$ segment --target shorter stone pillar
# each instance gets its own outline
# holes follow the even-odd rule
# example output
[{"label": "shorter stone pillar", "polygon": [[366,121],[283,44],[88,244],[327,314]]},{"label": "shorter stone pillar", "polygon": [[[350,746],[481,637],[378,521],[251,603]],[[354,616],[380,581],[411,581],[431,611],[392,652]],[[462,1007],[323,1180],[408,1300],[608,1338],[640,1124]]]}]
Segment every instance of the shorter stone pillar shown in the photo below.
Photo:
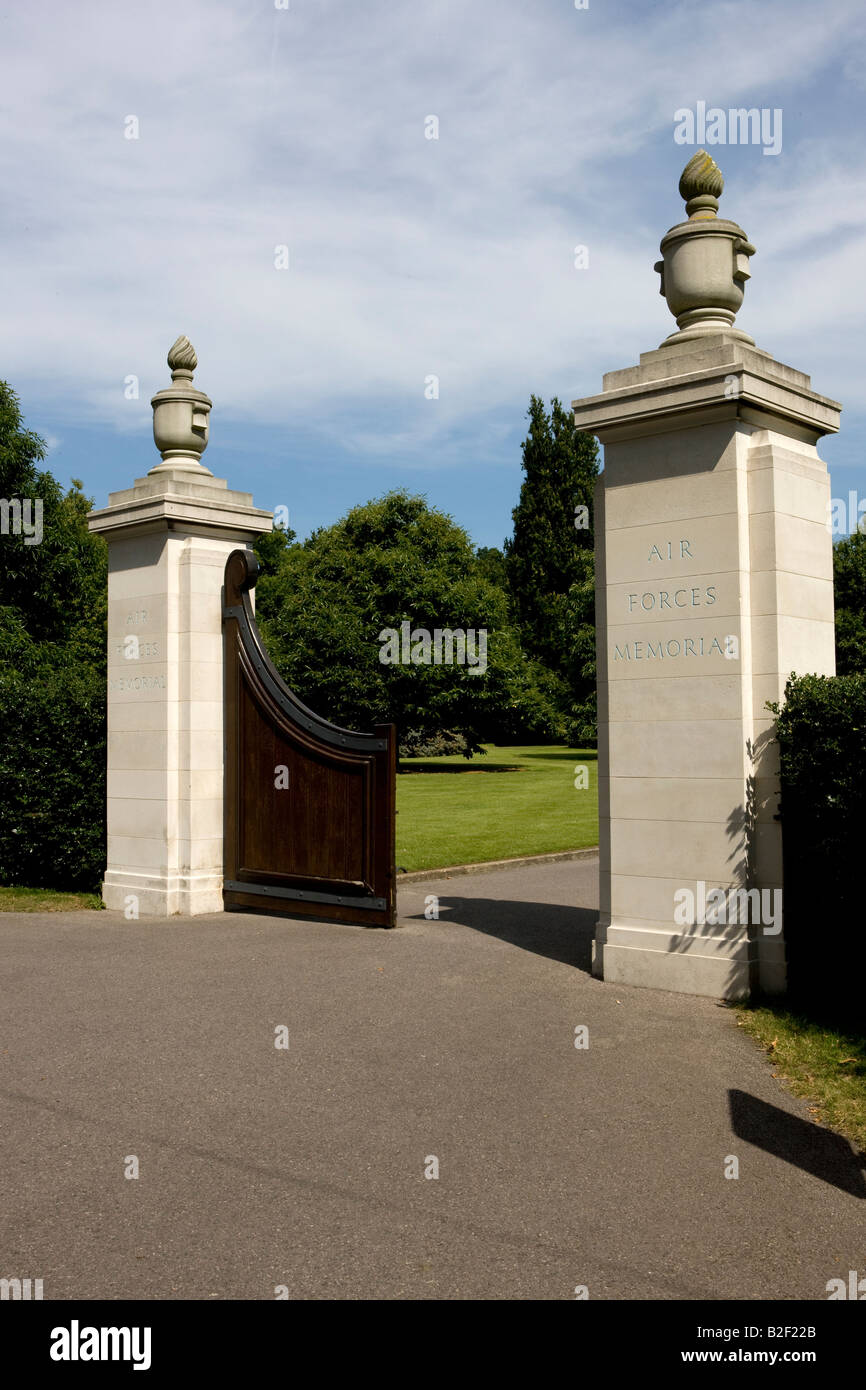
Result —
[{"label": "shorter stone pillar", "polygon": [[102,892],[106,907],[124,909],[128,915],[192,915],[223,910],[223,699],[222,583],[226,557],[240,545],[249,547],[256,535],[272,530],[272,514],[254,507],[251,494],[229,490],[225,480],[215,478],[199,461],[208,441],[210,399],[191,384],[197,358],[189,341],[181,336],[167,355],[173,384],[153,397],[154,438],[163,459],[131,488],[110,495],[108,507],[90,513],[89,528],[104,535],[109,546],[108,615],[108,738],[107,869]]}]

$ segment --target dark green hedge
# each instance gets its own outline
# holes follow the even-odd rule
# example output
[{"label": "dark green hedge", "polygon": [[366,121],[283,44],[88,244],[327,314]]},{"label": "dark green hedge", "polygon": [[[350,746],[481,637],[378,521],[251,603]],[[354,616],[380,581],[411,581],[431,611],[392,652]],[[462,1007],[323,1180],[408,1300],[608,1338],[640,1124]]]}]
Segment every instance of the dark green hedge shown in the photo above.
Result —
[{"label": "dark green hedge", "polygon": [[0,824],[0,884],[97,891],[105,868],[106,728],[106,694],[104,673],[78,663],[53,668],[43,664],[37,672],[5,672],[0,678],[0,785],[4,804]]},{"label": "dark green hedge", "polygon": [[796,998],[863,1021],[866,984],[866,916],[863,885],[864,831],[866,824],[866,674],[831,677],[811,675],[790,678],[777,723],[781,768],[781,814],[784,850],[784,904],[790,992]]}]

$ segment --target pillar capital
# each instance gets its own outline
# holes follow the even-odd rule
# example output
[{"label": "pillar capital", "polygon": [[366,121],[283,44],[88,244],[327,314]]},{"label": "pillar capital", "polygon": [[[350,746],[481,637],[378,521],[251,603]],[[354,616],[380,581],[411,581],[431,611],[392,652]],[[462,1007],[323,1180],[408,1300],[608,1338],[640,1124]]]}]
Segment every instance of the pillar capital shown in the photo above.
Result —
[{"label": "pillar capital", "polygon": [[841,407],[837,401],[814,392],[809,375],[780,363],[769,354],[728,330],[691,337],[674,336],[659,348],[641,354],[639,365],[605,374],[602,393],[572,402],[577,427],[597,435],[603,443],[674,429],[690,428],[705,423],[726,421],[773,429],[812,444],[824,435],[838,431]]}]

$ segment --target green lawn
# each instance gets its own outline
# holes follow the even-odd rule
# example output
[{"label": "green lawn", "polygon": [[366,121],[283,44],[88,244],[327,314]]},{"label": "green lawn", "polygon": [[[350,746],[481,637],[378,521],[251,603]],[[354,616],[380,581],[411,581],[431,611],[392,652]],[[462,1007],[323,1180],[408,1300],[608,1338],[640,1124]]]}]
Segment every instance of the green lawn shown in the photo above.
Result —
[{"label": "green lawn", "polygon": [[[595,750],[570,750],[562,746],[501,747],[486,744],[487,752],[468,760],[460,756],[401,760],[400,767],[415,770],[397,772],[397,799],[396,860],[398,869],[409,871],[591,847],[598,843],[597,756]],[[588,769],[588,788],[581,790],[575,787],[575,769],[582,764]]]},{"label": "green lawn", "polygon": [[103,905],[99,894],[68,892],[45,889],[17,887],[0,887],[0,911],[19,912],[34,912],[65,911],[87,909],[101,909]]},{"label": "green lawn", "polygon": [[[399,869],[410,871],[592,847],[598,843],[597,756],[595,750],[571,750],[563,746],[500,747],[486,744],[487,752],[468,760],[459,756],[402,760],[397,778],[396,862]],[[0,888],[0,911],[55,911],[102,907],[99,895],[24,888]],[[575,786],[576,768],[585,766],[589,785],[581,790]]]}]

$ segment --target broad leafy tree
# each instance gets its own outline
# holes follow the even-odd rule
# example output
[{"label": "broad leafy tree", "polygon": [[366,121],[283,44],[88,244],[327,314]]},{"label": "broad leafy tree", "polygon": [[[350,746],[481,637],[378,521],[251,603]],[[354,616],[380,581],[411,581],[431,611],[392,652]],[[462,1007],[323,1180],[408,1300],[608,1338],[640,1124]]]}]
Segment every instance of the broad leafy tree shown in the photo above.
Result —
[{"label": "broad leafy tree", "polygon": [[[0,658],[20,666],[79,658],[105,671],[107,548],[102,537],[89,534],[85,518],[92,505],[77,479],[66,493],[50,472],[40,467],[45,457],[45,444],[36,434],[25,428],[18,399],[9,386],[0,381],[0,499],[6,502],[7,534],[0,536]],[[40,519],[41,535],[14,534],[19,513],[24,519],[29,514],[31,527]]]},{"label": "broad leafy tree", "polygon": [[0,535],[0,784],[0,883],[66,888],[96,888],[104,865],[105,784],[106,547],[103,538],[89,535],[85,519],[91,504],[76,481],[67,492],[44,467],[44,441],[25,427],[18,399],[9,386],[0,381],[0,499],[4,504],[4,533]]},{"label": "broad leafy tree", "polygon": [[[452,731],[463,735],[471,752],[483,741],[525,736],[554,737],[561,729],[550,695],[550,682],[543,668],[527,659],[509,619],[506,593],[483,575],[467,533],[448,516],[404,491],[395,491],[352,510],[337,524],[314,532],[303,544],[288,545],[257,599],[257,613],[271,656],[286,681],[311,708],[340,724],[365,728],[376,722],[397,722],[399,735]],[[425,661],[423,644],[410,643],[408,663],[401,659],[403,624],[409,632],[474,631],[477,654],[481,630],[486,632],[486,670],[473,672],[468,664]],[[389,642],[388,633],[398,634],[396,647]]]},{"label": "broad leafy tree", "polygon": [[478,574],[504,590],[508,590],[508,580],[504,554],[498,547],[480,547],[476,552],[476,566]]}]

